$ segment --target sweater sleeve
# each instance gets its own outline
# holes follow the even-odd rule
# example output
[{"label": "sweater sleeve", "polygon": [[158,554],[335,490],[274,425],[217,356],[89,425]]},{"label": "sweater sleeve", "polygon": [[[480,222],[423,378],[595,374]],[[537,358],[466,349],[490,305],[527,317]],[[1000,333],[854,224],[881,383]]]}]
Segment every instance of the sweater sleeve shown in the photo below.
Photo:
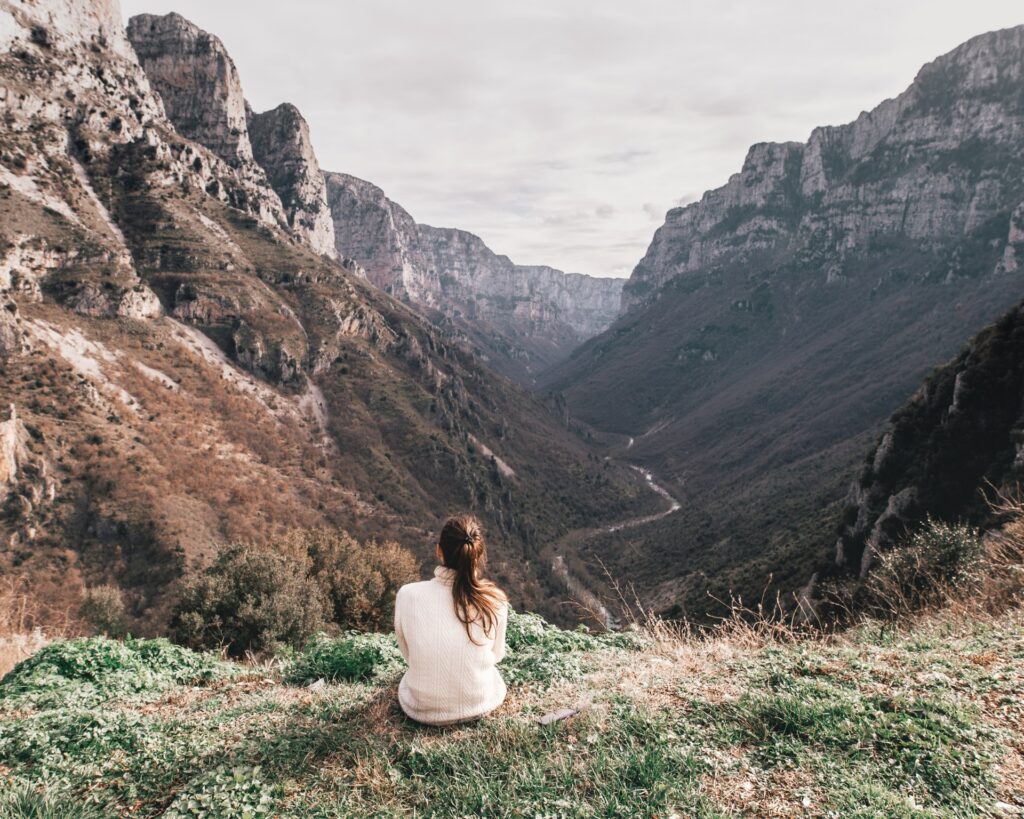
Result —
[{"label": "sweater sleeve", "polygon": [[402,629],[401,620],[401,611],[402,589],[399,589],[396,598],[394,610],[394,628],[400,651],[407,662],[409,658],[409,649]]},{"label": "sweater sleeve", "polygon": [[495,628],[495,637],[493,650],[496,662],[500,662],[506,655],[506,636],[508,613],[508,603],[502,605],[499,611]]}]

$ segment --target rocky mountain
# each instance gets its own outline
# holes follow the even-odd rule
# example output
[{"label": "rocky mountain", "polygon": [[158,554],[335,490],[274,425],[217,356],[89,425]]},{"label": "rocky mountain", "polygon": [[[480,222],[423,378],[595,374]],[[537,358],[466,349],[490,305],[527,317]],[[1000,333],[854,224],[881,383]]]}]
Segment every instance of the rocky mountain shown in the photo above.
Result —
[{"label": "rocky mountain", "polygon": [[297,237],[318,253],[352,259],[367,270],[370,280],[386,292],[422,310],[456,341],[465,344],[491,367],[522,382],[532,384],[536,373],[565,357],[579,343],[609,326],[618,312],[623,281],[563,273],[552,268],[519,266],[493,252],[477,237],[463,231],[437,229],[418,224],[377,187],[349,175],[334,173],[322,174],[311,141],[308,125],[295,107],[286,103],[264,113],[253,113],[245,100],[238,71],[221,41],[174,12],[164,16],[138,15],[129,22],[128,36],[151,83],[162,98],[168,116],[179,132],[204,146],[277,196],[267,203],[267,216],[286,224]]},{"label": "rocky mountain", "polygon": [[923,67],[908,90],[844,126],[816,128],[807,142],[753,145],[739,173],[696,203],[671,211],[624,289],[624,316],[543,377],[544,384],[563,392],[577,421],[633,445],[623,453],[652,469],[684,503],[679,513],[595,545],[608,564],[621,569],[628,562],[647,601],[670,611],[699,613],[736,590],[748,600],[775,577],[770,589],[793,589],[824,561],[815,533],[832,527],[862,453],[890,413],[904,401],[931,368],[956,353],[964,341],[1020,299],[1024,175],[1024,26],[979,36]]},{"label": "rocky mountain", "polygon": [[295,106],[285,103],[272,110],[259,114],[249,113],[248,123],[255,160],[267,173],[270,184],[281,198],[291,229],[304,238],[314,251],[329,256],[337,256],[333,223],[326,196],[326,185],[313,149],[308,125]]},{"label": "rocky mountain", "polygon": [[[487,521],[497,574],[519,605],[539,602],[547,577],[535,558],[541,545],[569,529],[620,515],[634,506],[642,490],[624,470],[602,462],[534,397],[492,373],[419,314],[369,284],[356,270],[320,254],[293,231],[285,210],[294,204],[269,186],[277,171],[255,162],[264,140],[288,143],[278,156],[301,165],[304,143],[272,133],[287,111],[251,129],[239,115],[238,78],[219,46],[174,18],[135,18],[130,29],[153,81],[121,28],[117,3],[80,0],[0,1],[0,408],[0,573],[26,575],[57,613],[76,604],[83,584],[113,582],[123,587],[141,624],[159,627],[177,579],[207,559],[216,544],[227,541],[271,541],[291,526],[342,525],[361,537],[396,538],[428,558],[431,532],[452,509],[474,509]],[[207,79],[215,115],[198,112],[195,73]],[[172,54],[185,43],[188,70]],[[193,91],[161,98],[176,83]]]},{"label": "rocky mountain", "polygon": [[896,412],[850,487],[835,555],[836,567],[849,573],[865,576],[876,554],[893,547],[902,535],[929,516],[951,522],[966,520],[981,526],[992,517],[986,499],[1002,488],[1014,493],[1024,477],[1024,305],[1019,305],[976,336],[954,360],[934,371],[910,401]]},{"label": "rocky mountain", "polygon": [[338,249],[361,264],[374,284],[389,293],[428,312],[440,324],[466,336],[490,366],[525,383],[532,383],[537,372],[565,357],[579,343],[606,328],[618,314],[623,280],[567,274],[549,267],[515,265],[508,257],[493,253],[480,238],[468,232],[417,224],[405,209],[389,199],[379,187],[347,174],[327,173],[326,178]]},{"label": "rocky mountain", "polygon": [[[1020,54],[1024,46],[1024,27],[979,36],[922,68],[911,87],[845,126],[816,128],[806,143],[761,143],[750,148],[741,172],[694,204],[672,210],[624,289],[624,308],[635,306],[675,276],[701,274],[740,258],[816,253],[828,284],[849,278],[850,255],[887,237],[898,236],[912,244],[945,243],[975,235],[989,226],[994,238],[1006,243],[1007,206],[1017,194],[1012,172],[1020,147],[1019,89],[1022,78]],[[963,275],[951,259],[947,276]]]},{"label": "rocky mountain", "polygon": [[271,192],[266,208],[318,253],[335,256],[333,227],[326,204],[325,188],[311,142],[308,126],[295,107],[287,103],[262,114],[254,114],[245,99],[238,71],[221,41],[178,14],[172,13],[162,16],[143,14],[130,19],[126,33],[151,83],[163,102],[168,117],[181,134],[204,146]]}]

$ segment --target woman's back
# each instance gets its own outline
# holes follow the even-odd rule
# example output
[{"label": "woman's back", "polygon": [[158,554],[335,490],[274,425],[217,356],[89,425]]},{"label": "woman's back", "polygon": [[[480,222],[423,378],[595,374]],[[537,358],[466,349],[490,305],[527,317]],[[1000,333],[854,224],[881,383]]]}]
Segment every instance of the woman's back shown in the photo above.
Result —
[{"label": "woman's back", "polygon": [[453,595],[454,570],[440,566],[435,569],[435,579],[405,585],[398,592],[395,609],[395,632],[409,667],[399,686],[399,701],[404,712],[415,720],[430,724],[444,724],[482,716],[502,703],[506,694],[506,686],[495,666],[504,656],[508,605],[502,601],[498,607],[490,633],[486,635],[480,621],[474,621],[468,628],[457,615]]}]

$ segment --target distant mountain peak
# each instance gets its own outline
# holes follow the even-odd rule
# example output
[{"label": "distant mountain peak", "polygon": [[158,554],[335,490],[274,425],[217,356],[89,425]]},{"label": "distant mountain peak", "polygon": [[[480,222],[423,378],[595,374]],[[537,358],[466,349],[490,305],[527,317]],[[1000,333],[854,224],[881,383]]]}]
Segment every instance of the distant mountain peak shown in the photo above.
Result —
[{"label": "distant mountain peak", "polygon": [[465,230],[419,225],[405,209],[388,198],[378,186],[347,174],[326,173],[338,250],[361,263],[374,285],[414,305],[439,313],[469,336],[496,369],[528,384],[538,372],[565,356],[582,341],[609,326],[618,313],[622,280],[567,274],[550,267],[515,265],[507,256],[494,253],[481,238]]}]

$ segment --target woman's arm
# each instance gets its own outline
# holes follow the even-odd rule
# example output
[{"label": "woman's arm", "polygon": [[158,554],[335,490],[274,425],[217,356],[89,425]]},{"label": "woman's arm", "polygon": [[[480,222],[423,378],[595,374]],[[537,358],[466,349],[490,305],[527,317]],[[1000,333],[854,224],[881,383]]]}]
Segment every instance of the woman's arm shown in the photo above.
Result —
[{"label": "woman's arm", "polygon": [[409,652],[407,643],[404,634],[402,630],[400,613],[401,609],[402,590],[401,587],[396,595],[394,611],[394,629],[400,650],[407,662],[409,658]]},{"label": "woman's arm", "polygon": [[496,662],[500,662],[506,655],[506,636],[508,613],[509,605],[506,603],[501,606],[497,616],[497,621],[495,627],[495,637],[493,649]]}]

